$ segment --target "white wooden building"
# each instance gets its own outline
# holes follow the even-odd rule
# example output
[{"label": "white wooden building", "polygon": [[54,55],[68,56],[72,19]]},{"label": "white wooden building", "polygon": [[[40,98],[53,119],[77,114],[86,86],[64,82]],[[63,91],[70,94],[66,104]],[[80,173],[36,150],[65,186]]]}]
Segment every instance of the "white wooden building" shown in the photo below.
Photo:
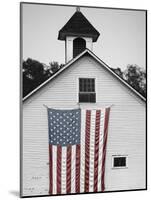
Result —
[{"label": "white wooden building", "polygon": [[[90,24],[78,9],[63,28],[59,32],[58,40],[65,40],[66,63],[64,67],[45,82],[29,94],[23,99],[22,128],[22,159],[22,179],[21,192],[22,196],[48,195],[49,185],[49,163],[48,140],[48,126],[46,105],[51,108],[79,108],[77,107],[96,108],[112,105],[110,114],[105,169],[106,167],[105,179],[106,191],[146,189],[146,105],[145,98],[113,72],[108,66],[93,53],[93,42],[96,42],[99,35],[98,31]],[[78,29],[74,29],[74,25],[78,23],[82,25]]]}]

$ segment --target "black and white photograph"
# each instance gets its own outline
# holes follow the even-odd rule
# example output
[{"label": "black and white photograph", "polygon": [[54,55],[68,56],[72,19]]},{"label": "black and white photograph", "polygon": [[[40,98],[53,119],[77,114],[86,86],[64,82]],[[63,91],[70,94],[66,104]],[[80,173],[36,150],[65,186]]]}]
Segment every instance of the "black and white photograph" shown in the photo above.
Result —
[{"label": "black and white photograph", "polygon": [[100,193],[124,191],[147,190],[147,130],[146,126],[147,106],[146,75],[147,69],[147,9],[131,9],[74,5],[63,5],[21,2],[20,7],[20,86],[21,90],[20,99],[21,118],[20,123],[21,128],[20,135],[20,197],[30,197],[95,193]]}]

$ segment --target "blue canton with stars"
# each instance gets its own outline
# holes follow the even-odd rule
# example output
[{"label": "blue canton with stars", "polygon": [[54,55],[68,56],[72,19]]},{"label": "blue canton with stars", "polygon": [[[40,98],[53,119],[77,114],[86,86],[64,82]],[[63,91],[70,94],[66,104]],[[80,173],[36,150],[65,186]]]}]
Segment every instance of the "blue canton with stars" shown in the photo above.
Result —
[{"label": "blue canton with stars", "polygon": [[48,115],[49,133],[49,144],[55,145],[59,145],[64,146],[71,145],[80,144],[80,138],[81,120],[81,109],[67,110],[62,110],[52,109],[48,108]]}]

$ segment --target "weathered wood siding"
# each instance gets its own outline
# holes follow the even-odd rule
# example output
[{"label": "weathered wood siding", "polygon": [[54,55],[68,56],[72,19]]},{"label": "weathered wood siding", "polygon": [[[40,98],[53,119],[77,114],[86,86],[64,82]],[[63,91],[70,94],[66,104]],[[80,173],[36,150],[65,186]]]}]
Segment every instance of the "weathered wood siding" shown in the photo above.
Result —
[{"label": "weathered wood siding", "polygon": [[[47,112],[43,104],[45,104],[49,107],[58,108],[70,108],[77,107],[78,91],[78,77],[96,77],[96,82],[97,102],[95,105],[100,107],[113,104],[110,115],[106,163],[106,174],[105,176],[106,190],[119,190],[138,189],[145,188],[145,133],[146,116],[145,111],[145,103],[141,100],[132,92],[90,57],[85,56],[72,65],[56,78],[41,89],[31,97],[24,102],[23,107],[23,172],[22,176],[23,180],[23,195],[43,195],[48,194],[49,181],[48,148],[48,131]],[[128,168],[122,169],[112,169],[112,155],[128,155]],[[94,105],[92,104],[84,104],[90,108]]]}]

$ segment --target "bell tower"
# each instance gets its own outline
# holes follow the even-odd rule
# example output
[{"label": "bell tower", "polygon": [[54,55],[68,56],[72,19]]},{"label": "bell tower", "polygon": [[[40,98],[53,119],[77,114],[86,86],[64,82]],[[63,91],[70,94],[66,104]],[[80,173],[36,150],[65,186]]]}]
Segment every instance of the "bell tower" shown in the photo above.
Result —
[{"label": "bell tower", "polygon": [[74,58],[83,51],[87,48],[93,51],[93,42],[96,42],[100,34],[91,24],[82,13],[80,10],[80,7],[76,7],[76,11],[66,24],[64,25],[62,29],[61,28],[58,35],[58,39],[61,40],[65,41],[65,61],[66,63],[70,61],[70,60]]}]

